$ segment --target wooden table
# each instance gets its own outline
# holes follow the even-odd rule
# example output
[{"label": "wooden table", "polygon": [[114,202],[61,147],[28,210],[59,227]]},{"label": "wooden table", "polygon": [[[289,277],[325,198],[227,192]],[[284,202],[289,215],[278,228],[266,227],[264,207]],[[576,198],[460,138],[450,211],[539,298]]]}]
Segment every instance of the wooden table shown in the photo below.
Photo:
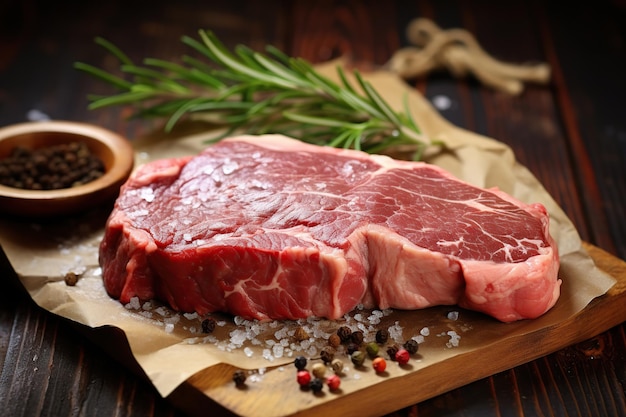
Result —
[{"label": "wooden table", "polygon": [[[7,0],[0,5],[0,126],[43,116],[94,123],[135,139],[155,127],[151,122],[126,122],[127,108],[88,112],[85,94],[101,91],[102,85],[72,69],[72,63],[79,60],[105,66],[104,53],[91,40],[100,35],[122,46],[133,59],[149,56],[175,60],[186,48],[178,41],[183,34],[194,35],[198,28],[211,28],[230,46],[240,42],[259,50],[270,43],[291,54],[319,63],[345,54],[365,69],[383,65],[399,47],[408,44],[403,30],[414,17],[429,17],[443,28],[459,27],[469,29],[489,53],[507,62],[547,61],[554,71],[549,86],[530,85],[517,97],[488,89],[472,78],[456,79],[444,71],[410,82],[429,99],[438,97],[448,104],[440,113],[456,125],[503,141],[513,148],[519,160],[535,174],[574,222],[583,239],[620,258],[626,259],[626,49],[626,2],[603,0],[583,5],[514,0],[503,5],[495,2],[413,1],[233,1],[229,2],[159,1],[56,2]],[[4,285],[0,294],[0,414],[8,416],[180,416],[184,414],[160,397],[151,386],[78,332],[73,325],[38,308],[21,290]],[[507,371],[483,379],[394,413],[398,416],[537,415],[562,416],[626,415],[626,327],[623,323],[591,339]],[[3,282],[8,282],[9,267],[5,263],[1,268]]]}]

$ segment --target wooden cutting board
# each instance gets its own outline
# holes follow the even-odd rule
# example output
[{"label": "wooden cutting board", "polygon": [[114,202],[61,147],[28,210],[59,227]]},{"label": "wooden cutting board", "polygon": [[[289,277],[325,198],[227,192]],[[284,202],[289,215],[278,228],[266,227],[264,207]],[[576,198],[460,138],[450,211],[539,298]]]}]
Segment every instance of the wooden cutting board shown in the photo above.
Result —
[{"label": "wooden cutting board", "polygon": [[168,397],[178,407],[194,416],[216,415],[265,416],[376,416],[385,414],[422,401],[483,378],[533,360],[592,337],[626,321],[626,263],[597,247],[587,244],[586,248],[598,267],[615,278],[618,282],[605,295],[594,300],[579,314],[554,326],[539,329],[518,337],[509,337],[485,347],[455,356],[433,366],[422,368],[411,365],[402,368],[395,363],[388,364],[389,373],[378,374],[368,365],[358,371],[358,384],[354,383],[356,372],[348,378],[343,378],[340,390],[331,393],[326,386],[320,395],[301,389],[296,382],[296,371],[293,365],[271,368],[256,376],[257,382],[247,382],[244,388],[236,388],[231,378],[236,368],[229,365],[219,365],[202,371],[191,377]]}]

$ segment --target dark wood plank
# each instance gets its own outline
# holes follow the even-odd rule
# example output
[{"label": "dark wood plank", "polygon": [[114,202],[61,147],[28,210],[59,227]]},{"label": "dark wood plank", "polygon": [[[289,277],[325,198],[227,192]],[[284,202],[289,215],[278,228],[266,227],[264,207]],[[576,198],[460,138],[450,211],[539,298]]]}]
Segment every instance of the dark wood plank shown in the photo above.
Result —
[{"label": "dark wood plank", "polygon": [[[92,42],[94,36],[104,36],[120,44],[136,59],[146,56],[175,59],[184,51],[177,39],[202,27],[214,29],[230,45],[242,42],[260,50],[267,42],[316,62],[349,54],[363,69],[383,65],[398,46],[406,44],[404,29],[413,16],[432,17],[442,28],[463,27],[471,30],[488,50],[505,61],[547,60],[557,71],[550,87],[531,87],[522,97],[512,98],[486,90],[474,79],[455,80],[444,72],[411,82],[430,99],[441,95],[450,99],[451,107],[440,112],[455,124],[510,143],[519,159],[540,179],[577,225],[583,237],[624,259],[626,255],[626,131],[623,102],[626,78],[626,4],[622,1],[603,0],[587,4],[548,2],[516,0],[500,4],[487,1],[460,1],[390,2],[338,0],[304,1],[273,0],[264,2],[242,1],[201,3],[190,0],[175,2],[142,2],[113,0],[105,2],[67,1],[62,8],[53,2],[8,0],[0,5],[0,125],[24,121],[30,110],[38,110],[54,118],[93,122],[135,138],[161,126],[155,122],[126,122],[127,108],[95,112],[87,111],[85,95],[105,88],[70,68],[76,59],[110,67],[114,66]],[[151,387],[115,361],[64,321],[41,311],[16,290],[0,291],[0,407],[11,415],[182,415],[155,394]],[[540,415],[552,416],[625,415],[626,357],[625,325],[620,325],[591,340],[393,413],[397,416]]]}]

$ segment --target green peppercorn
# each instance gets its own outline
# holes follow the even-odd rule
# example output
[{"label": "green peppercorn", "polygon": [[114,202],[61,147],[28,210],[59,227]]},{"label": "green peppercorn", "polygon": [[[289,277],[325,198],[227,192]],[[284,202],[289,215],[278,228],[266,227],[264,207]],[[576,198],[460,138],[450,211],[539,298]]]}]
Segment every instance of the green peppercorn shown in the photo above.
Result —
[{"label": "green peppercorn", "polygon": [[378,344],[374,342],[371,342],[366,345],[366,351],[370,358],[374,358],[378,355],[379,349],[379,348]]},{"label": "green peppercorn", "polygon": [[298,370],[302,370],[306,368],[307,364],[307,359],[303,356],[297,356],[294,361],[294,365]]},{"label": "green peppercorn", "polygon": [[375,338],[377,343],[382,345],[386,343],[387,343],[389,336],[389,332],[385,329],[381,329],[377,331]]},{"label": "green peppercorn", "polygon": [[244,371],[242,370],[236,370],[233,375],[233,380],[235,383],[237,387],[241,387],[246,384],[245,383],[246,379],[246,375]]},{"label": "green peppercorn", "polygon": [[334,358],[335,353],[335,349],[331,346],[327,346],[321,349],[320,356],[321,358],[324,363],[331,363]]},{"label": "green peppercorn", "polygon": [[209,334],[213,332],[216,326],[216,322],[215,319],[211,318],[206,318],[201,322],[202,332],[205,333]]},{"label": "green peppercorn", "polygon": [[419,346],[419,345],[417,341],[413,339],[409,339],[404,343],[403,347],[407,350],[409,354],[414,354],[418,352]]},{"label": "green peppercorn", "polygon": [[341,326],[337,331],[337,335],[338,335],[342,343],[346,343],[346,342],[350,341],[351,336],[352,332],[350,328],[346,326]]},{"label": "green peppercorn", "polygon": [[365,360],[365,353],[359,350],[357,350],[350,355],[351,360],[354,365],[358,367],[363,365],[363,364]]}]

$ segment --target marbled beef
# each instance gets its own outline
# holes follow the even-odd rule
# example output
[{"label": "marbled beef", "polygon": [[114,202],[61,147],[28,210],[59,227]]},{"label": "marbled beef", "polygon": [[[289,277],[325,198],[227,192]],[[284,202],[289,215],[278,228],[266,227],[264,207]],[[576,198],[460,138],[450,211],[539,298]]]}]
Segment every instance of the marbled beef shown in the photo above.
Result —
[{"label": "marbled beef", "polygon": [[459,180],[434,165],[403,161],[347,150],[315,146],[279,135],[236,137],[219,142],[196,156],[155,161],[139,168],[123,187],[109,220],[99,252],[105,286],[110,295],[127,303],[133,296],[143,300],[159,298],[179,311],[205,313],[219,311],[251,318],[293,319],[311,316],[338,318],[358,305],[381,308],[416,309],[436,305],[457,305],[489,314],[503,322],[537,317],[553,306],[560,292],[558,251],[548,231],[549,218],[543,205],[522,203],[500,191],[477,188]]}]

